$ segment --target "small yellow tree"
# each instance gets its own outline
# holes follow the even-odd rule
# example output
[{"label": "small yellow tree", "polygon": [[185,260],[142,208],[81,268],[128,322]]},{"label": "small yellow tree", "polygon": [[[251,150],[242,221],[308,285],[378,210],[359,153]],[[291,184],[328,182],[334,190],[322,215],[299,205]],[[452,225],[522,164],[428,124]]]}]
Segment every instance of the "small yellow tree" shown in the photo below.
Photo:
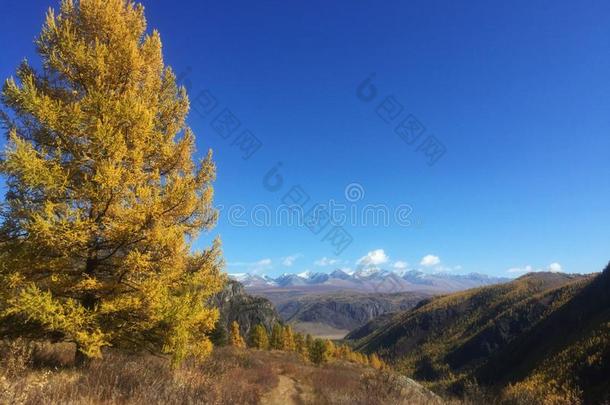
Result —
[{"label": "small yellow tree", "polygon": [[263,325],[259,324],[251,329],[250,336],[250,343],[251,347],[264,350],[268,349],[269,345],[269,339],[268,334],[266,329]]},{"label": "small yellow tree", "polygon": [[376,369],[380,370],[384,368],[384,364],[383,363],[378,356],[374,353],[369,356],[369,362],[370,366]]},{"label": "small yellow tree", "polygon": [[294,334],[291,327],[287,325],[283,328],[282,337],[282,349],[286,351],[295,351],[295,347],[296,347],[295,343]]},{"label": "small yellow tree", "polygon": [[222,287],[220,242],[201,253],[191,253],[191,243],[201,230],[211,229],[217,217],[212,205],[214,168],[210,152],[200,164],[193,163],[194,135],[184,122],[190,106],[185,89],[177,87],[174,72],[164,65],[159,33],[147,33],[143,7],[127,0],[63,0],[58,14],[50,10],[36,46],[42,60],[40,73],[25,62],[17,69],[16,79],[8,79],[3,87],[1,101],[6,108],[0,117],[8,131],[8,145],[0,157],[0,175],[7,179],[7,192],[0,219],[0,336],[9,332],[36,337],[54,336],[77,343],[78,353],[90,357],[100,357],[102,346],[127,347],[171,354],[176,362],[189,354],[204,355],[212,348],[206,334],[212,330],[219,314],[205,305],[207,298]]},{"label": "small yellow tree", "polygon": [[349,360],[351,352],[351,348],[349,346],[345,345],[340,345],[337,349],[335,355],[338,358],[345,360]]},{"label": "small yellow tree", "polygon": [[234,320],[231,324],[229,339],[229,345],[234,347],[241,348],[245,348],[246,346],[245,342],[240,333],[240,328],[239,324],[235,321]]},{"label": "small yellow tree", "polygon": [[331,357],[335,357],[336,355],[336,347],[334,343],[332,341],[327,339],[324,343],[325,345],[326,350],[325,350],[329,358]]}]

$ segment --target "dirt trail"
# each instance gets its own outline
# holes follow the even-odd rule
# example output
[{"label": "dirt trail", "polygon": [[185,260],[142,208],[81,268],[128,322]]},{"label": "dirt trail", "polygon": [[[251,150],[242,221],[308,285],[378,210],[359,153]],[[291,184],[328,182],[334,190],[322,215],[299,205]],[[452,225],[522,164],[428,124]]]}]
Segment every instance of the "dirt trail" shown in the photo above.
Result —
[{"label": "dirt trail", "polygon": [[294,400],[299,397],[299,391],[296,386],[296,382],[291,378],[283,375],[279,375],[279,381],[277,387],[265,394],[261,400],[261,405],[296,405],[299,403]]}]

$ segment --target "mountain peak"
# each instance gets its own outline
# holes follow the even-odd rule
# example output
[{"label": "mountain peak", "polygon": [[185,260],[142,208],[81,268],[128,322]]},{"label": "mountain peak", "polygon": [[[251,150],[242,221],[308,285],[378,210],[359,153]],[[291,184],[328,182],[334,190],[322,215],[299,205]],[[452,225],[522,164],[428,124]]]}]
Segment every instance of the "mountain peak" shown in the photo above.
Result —
[{"label": "mountain peak", "polygon": [[329,273],[307,271],[300,273],[285,273],[275,278],[263,275],[243,273],[229,274],[231,278],[238,280],[251,290],[261,289],[266,290],[276,288],[306,288],[310,290],[317,288],[340,290],[353,290],[363,292],[374,292],[387,293],[411,291],[449,292],[509,281],[506,279],[474,273],[461,275],[448,273],[428,273],[418,270],[392,271],[372,267],[370,268],[362,268],[352,273],[342,269],[336,269]]}]

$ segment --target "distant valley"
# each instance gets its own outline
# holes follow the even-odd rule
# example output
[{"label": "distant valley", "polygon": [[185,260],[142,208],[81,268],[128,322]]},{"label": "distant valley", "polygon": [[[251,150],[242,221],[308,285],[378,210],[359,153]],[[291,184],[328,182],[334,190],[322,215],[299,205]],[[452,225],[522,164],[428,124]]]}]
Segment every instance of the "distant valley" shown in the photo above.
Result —
[{"label": "distant valley", "polygon": [[295,298],[288,298],[283,294],[275,295],[269,292],[268,296],[271,300],[276,302],[276,307],[282,319],[293,325],[296,330],[322,337],[333,339],[341,339],[350,331],[361,326],[375,318],[384,314],[405,310],[413,307],[424,298],[431,297],[428,293],[405,292],[399,293],[370,293],[348,292],[326,292],[328,293],[303,295]]}]

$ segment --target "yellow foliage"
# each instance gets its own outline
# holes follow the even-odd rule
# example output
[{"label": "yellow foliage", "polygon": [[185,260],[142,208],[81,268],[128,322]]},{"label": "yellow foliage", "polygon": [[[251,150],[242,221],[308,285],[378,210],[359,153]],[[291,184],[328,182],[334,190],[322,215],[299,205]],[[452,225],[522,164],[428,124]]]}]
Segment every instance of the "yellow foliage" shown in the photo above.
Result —
[{"label": "yellow foliage", "polygon": [[259,349],[269,349],[269,339],[268,334],[266,328],[262,324],[258,324],[251,330],[250,337],[250,343],[252,347]]},{"label": "yellow foliage", "polygon": [[234,347],[241,348],[245,348],[246,346],[245,342],[240,333],[240,329],[239,324],[235,321],[231,322],[231,326],[229,338],[229,345]]},{"label": "yellow foliage", "polygon": [[291,327],[287,325],[283,328],[282,339],[282,346],[283,350],[288,351],[295,351],[296,347],[295,341],[294,334]]},{"label": "yellow foliage", "polygon": [[370,366],[374,368],[379,370],[385,368],[385,366],[381,359],[375,354],[374,353],[369,356],[369,362]]},{"label": "yellow foliage", "polygon": [[50,11],[36,44],[44,69],[39,73],[25,62],[17,69],[16,78],[7,79],[2,91],[2,103],[14,113],[2,117],[9,130],[9,142],[0,159],[0,174],[8,179],[0,233],[0,319],[10,323],[12,329],[35,330],[42,335],[52,333],[76,342],[80,351],[90,357],[99,357],[103,346],[129,347],[167,353],[177,362],[189,354],[204,355],[212,349],[207,337],[219,315],[205,304],[208,297],[220,289],[222,263],[219,240],[203,252],[192,254],[191,243],[201,230],[211,230],[217,217],[212,202],[215,171],[210,152],[200,164],[193,163],[195,136],[185,123],[190,104],[185,89],[177,86],[174,72],[164,65],[159,33],[147,34],[143,8],[126,0],[63,0],[59,12]]}]

